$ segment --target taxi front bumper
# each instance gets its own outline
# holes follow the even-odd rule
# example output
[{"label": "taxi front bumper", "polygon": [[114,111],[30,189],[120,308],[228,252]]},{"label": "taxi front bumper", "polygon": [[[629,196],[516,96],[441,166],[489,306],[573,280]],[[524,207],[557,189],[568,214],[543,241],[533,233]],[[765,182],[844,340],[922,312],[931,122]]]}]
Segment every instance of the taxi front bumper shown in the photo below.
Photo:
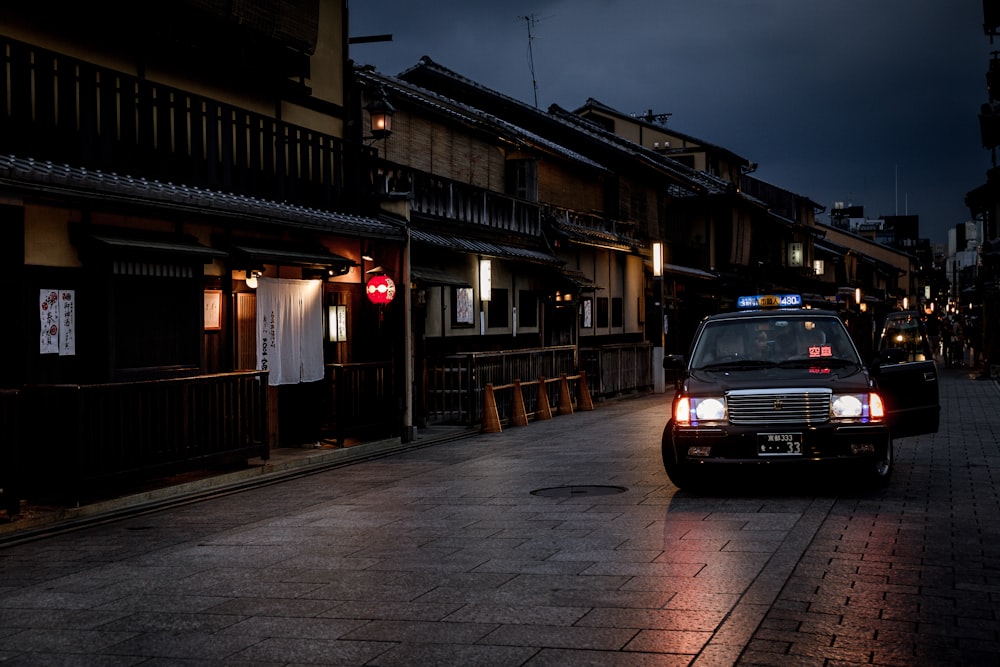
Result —
[{"label": "taxi front bumper", "polygon": [[809,461],[861,461],[885,458],[891,441],[888,428],[883,424],[827,424],[816,426],[783,425],[777,428],[743,427],[730,425],[710,426],[680,426],[670,423],[664,434],[664,445],[671,448],[675,460],[679,463],[706,464],[752,464],[771,465]]}]

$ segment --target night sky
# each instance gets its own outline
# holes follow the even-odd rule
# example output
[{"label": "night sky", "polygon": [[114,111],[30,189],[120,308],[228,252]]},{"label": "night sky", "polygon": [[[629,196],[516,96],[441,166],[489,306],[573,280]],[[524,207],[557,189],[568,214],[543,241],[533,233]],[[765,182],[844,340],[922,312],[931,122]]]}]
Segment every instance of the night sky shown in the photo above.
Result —
[{"label": "night sky", "polygon": [[393,41],[351,45],[351,59],[393,76],[415,65],[422,56],[496,91],[546,110],[552,103],[573,111],[591,97],[622,112],[668,114],[667,126],[759,163],[755,177],[809,198],[830,210],[836,201],[864,207],[867,218],[898,214],[919,215],[921,236],[944,244],[948,229],[970,219],[964,194],[983,184],[992,162],[991,151],[982,147],[978,121],[979,106],[988,101],[985,77],[992,50],[1000,50],[984,33],[981,0],[555,0],[551,1],[435,0],[431,2],[355,0],[349,3],[351,37],[391,34]]}]

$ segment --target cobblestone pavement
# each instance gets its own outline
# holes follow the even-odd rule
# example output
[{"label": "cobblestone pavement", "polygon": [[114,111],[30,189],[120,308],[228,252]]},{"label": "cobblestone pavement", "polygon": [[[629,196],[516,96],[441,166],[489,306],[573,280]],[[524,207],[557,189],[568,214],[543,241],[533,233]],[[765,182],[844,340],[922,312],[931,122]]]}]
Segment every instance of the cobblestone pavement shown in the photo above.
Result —
[{"label": "cobblestone pavement", "polygon": [[793,664],[811,665],[1000,665],[1000,432],[1000,391],[994,382],[978,380],[967,368],[942,369],[942,423],[938,434],[898,441],[895,478],[886,490],[862,497],[840,497],[831,503],[828,514],[738,662],[742,665],[783,665]]},{"label": "cobblestone pavement", "polygon": [[898,442],[896,476],[885,491],[852,490],[830,474],[759,478],[722,493],[696,495],[677,492],[663,474],[658,445],[669,398],[659,394],[603,403],[596,410],[447,442],[0,548],[0,661],[16,665],[257,664],[392,665],[994,665],[1000,649],[1000,520],[995,473],[999,469],[1000,390],[958,369],[942,369],[942,432]]}]

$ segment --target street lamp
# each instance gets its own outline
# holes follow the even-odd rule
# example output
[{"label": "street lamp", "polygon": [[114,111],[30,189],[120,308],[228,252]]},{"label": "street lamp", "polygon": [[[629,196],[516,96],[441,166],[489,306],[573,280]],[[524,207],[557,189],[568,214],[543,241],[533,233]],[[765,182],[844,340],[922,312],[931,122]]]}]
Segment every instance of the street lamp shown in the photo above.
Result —
[{"label": "street lamp", "polygon": [[392,117],[395,112],[395,108],[387,101],[383,88],[378,86],[374,95],[363,108],[369,113],[370,125],[371,139],[376,140],[388,138],[392,131]]}]

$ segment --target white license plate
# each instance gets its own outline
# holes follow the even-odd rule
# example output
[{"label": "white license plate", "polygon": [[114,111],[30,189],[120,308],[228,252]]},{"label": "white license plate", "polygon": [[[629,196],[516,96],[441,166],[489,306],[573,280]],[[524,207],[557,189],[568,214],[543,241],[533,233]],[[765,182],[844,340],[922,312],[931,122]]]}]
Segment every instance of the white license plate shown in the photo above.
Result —
[{"label": "white license plate", "polygon": [[801,433],[770,433],[770,434],[758,434],[758,454],[761,456],[800,456],[802,453]]}]

